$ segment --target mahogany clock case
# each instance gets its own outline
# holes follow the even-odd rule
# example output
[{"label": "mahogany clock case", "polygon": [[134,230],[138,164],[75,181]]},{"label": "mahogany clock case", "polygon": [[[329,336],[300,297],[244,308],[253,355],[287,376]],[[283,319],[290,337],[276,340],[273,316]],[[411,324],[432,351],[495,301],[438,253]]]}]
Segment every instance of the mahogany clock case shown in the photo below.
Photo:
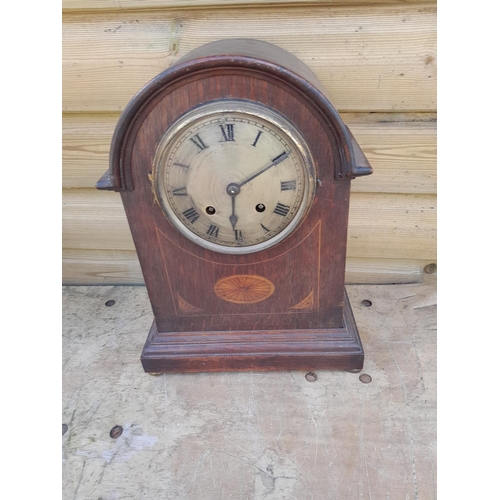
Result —
[{"label": "mahogany clock case", "polygon": [[[111,146],[110,169],[97,184],[97,188],[120,191],[155,318],[141,357],[146,372],[309,369],[335,369],[358,370],[363,366],[364,353],[344,287],[350,183],[355,176],[370,174],[372,170],[356,142],[325,94],[318,80],[305,64],[284,50],[267,43],[254,40],[239,39],[215,42],[195,50],[151,81],[132,99],[119,120]],[[166,131],[179,117],[202,104],[225,100],[239,100],[256,102],[282,115],[298,129],[308,144],[313,160],[317,182],[315,195],[307,215],[290,236],[270,248],[255,253],[232,255],[215,252],[202,247],[185,237],[169,222],[155,195],[152,166],[156,149]],[[242,290],[239,300],[231,300],[228,291]]]}]

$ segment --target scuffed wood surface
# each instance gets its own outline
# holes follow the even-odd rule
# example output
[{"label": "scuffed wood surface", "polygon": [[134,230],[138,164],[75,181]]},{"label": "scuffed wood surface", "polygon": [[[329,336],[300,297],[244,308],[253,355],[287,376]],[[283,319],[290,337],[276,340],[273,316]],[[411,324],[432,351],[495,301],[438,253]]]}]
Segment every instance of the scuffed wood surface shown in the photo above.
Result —
[{"label": "scuffed wood surface", "polygon": [[[142,372],[139,356],[153,317],[144,287],[67,287],[63,289],[63,423],[70,427],[63,437],[63,496],[64,500],[169,499],[214,500],[236,498],[251,500],[298,499],[435,499],[436,495],[436,313],[435,284],[431,282],[418,285],[349,285],[348,291],[367,356],[363,372],[372,376],[372,383],[362,384],[357,373],[317,371],[318,381],[307,383],[302,372],[195,374],[150,376]],[[114,425],[123,425],[123,435],[114,441],[108,434]],[[373,301],[371,308],[360,305],[364,298]],[[116,300],[115,306],[105,307],[106,300]]]},{"label": "scuffed wood surface", "polygon": [[340,111],[436,111],[436,7],[432,5],[411,5],[357,5],[349,7],[316,7],[204,10],[115,12],[78,14],[68,14],[63,17],[62,33],[63,47],[63,112],[120,112],[140,88],[191,50],[206,43],[226,38],[255,38],[275,44],[291,52],[308,65],[324,85],[335,107]]}]

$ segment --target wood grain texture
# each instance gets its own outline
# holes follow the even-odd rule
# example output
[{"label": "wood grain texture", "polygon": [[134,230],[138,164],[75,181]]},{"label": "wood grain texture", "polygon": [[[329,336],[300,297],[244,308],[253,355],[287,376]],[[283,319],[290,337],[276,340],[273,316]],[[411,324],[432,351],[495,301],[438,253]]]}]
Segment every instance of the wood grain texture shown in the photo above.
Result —
[{"label": "wood grain texture", "polygon": [[[436,259],[436,197],[432,195],[365,193],[352,193],[351,200],[347,256],[363,259],[368,258],[432,260]],[[119,194],[88,189],[63,190],[63,249],[129,251],[135,250],[121,200]]]},{"label": "wood grain texture", "polygon": [[209,11],[146,11],[84,15],[65,14],[63,22],[63,111],[102,112],[121,111],[138,89],[189,51],[205,43],[224,38],[244,37],[259,39],[273,43],[295,54],[313,70],[325,86],[334,105],[340,111],[436,111],[436,8],[431,5],[322,7],[283,9],[229,9]]},{"label": "wood grain texture", "polygon": [[[64,249],[63,254],[63,285],[89,285],[96,284],[119,285],[144,285],[144,280],[135,250],[110,250]],[[423,268],[430,262],[426,260],[412,260],[356,258],[348,258],[346,268],[346,283],[351,284],[367,283],[372,284],[399,283],[416,283],[422,281],[423,275]]]},{"label": "wood grain texture", "polygon": [[[109,10],[166,9],[204,9],[233,8],[236,6],[240,8],[265,7],[327,6],[332,5],[343,5],[348,6],[354,3],[359,5],[364,4],[373,4],[375,0],[314,0],[310,1],[300,0],[195,0],[121,0],[118,2],[114,0],[63,0],[62,5],[64,11],[72,12],[76,11]],[[428,3],[435,4],[435,0],[377,0],[376,4],[401,4],[414,3],[423,4]]]},{"label": "wood grain texture", "polygon": [[64,249],[62,253],[62,265],[63,285],[82,285],[99,284],[122,285],[144,285],[144,281],[137,255],[135,250],[126,251],[100,250],[84,250]]},{"label": "wood grain texture", "polygon": [[[436,123],[431,121],[404,121],[399,122],[387,121],[380,117],[381,121],[361,123],[357,121],[346,122],[373,168],[373,175],[356,179],[351,185],[351,192],[427,194],[437,194],[437,146]],[[411,120],[411,115],[403,117]]]},{"label": "wood grain texture", "polygon": [[[372,176],[356,179],[351,186],[352,192],[370,192],[432,194],[436,194],[436,124],[433,117],[410,114],[405,114],[396,121],[386,114],[368,115],[345,114],[341,117],[349,127],[374,169]],[[97,180],[108,167],[111,138],[119,115],[115,114],[64,114],[63,119],[63,188],[93,188]]]}]

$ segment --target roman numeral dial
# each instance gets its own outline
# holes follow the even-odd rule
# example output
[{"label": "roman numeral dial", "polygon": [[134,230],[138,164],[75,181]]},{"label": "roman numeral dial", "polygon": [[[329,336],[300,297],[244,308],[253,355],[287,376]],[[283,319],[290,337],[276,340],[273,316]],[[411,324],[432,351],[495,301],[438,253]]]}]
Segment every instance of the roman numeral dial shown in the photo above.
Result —
[{"label": "roman numeral dial", "polygon": [[284,217],[288,215],[291,207],[286,205],[279,202],[278,202],[273,212],[274,213]]},{"label": "roman numeral dial", "polygon": [[222,133],[223,138],[222,141],[233,141],[235,140],[234,135],[234,124],[230,123],[231,124],[220,125],[220,126]]},{"label": "roman numeral dial", "polygon": [[202,151],[207,148],[207,147],[201,138],[199,134],[196,134],[195,136],[190,139],[197,147],[200,151]]},{"label": "roman numeral dial", "polygon": [[281,191],[294,190],[296,190],[296,180],[292,180],[288,181],[281,181],[280,183],[281,187]]},{"label": "roman numeral dial", "polygon": [[209,227],[208,231],[207,229],[207,234],[216,238],[218,237],[219,229],[221,229],[217,226],[212,224]]},{"label": "roman numeral dial", "polygon": [[314,169],[307,145],[300,134],[286,118],[259,104],[239,101],[221,101],[199,106],[179,119],[164,135],[157,149],[153,176],[159,205],[174,227],[189,240],[206,249],[217,252],[239,254],[263,251],[292,235],[311,204],[314,192]]},{"label": "roman numeral dial", "polygon": [[187,220],[192,224],[197,220],[199,219],[199,215],[194,208],[191,207],[182,213]]},{"label": "roman numeral dial", "polygon": [[182,188],[177,188],[172,190],[172,194],[175,196],[187,196],[187,192],[186,187],[180,187]]},{"label": "roman numeral dial", "polygon": [[256,135],[254,142],[253,141],[252,146],[256,147],[257,143],[258,142],[260,137],[262,133],[262,132],[260,129],[257,133],[257,137]]}]

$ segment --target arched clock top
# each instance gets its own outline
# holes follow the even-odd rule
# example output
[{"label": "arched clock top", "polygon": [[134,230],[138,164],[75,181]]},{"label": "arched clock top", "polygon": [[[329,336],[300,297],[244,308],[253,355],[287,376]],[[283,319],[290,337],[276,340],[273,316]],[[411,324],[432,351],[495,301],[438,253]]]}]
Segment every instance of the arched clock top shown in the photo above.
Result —
[{"label": "arched clock top", "polygon": [[215,74],[221,72],[266,78],[284,88],[292,89],[299,93],[304,101],[320,115],[326,125],[326,132],[333,146],[338,152],[338,159],[333,170],[334,179],[338,181],[371,174],[372,168],[347,126],[343,122],[338,112],[327,97],[324,89],[319,80],[309,68],[295,56],[276,46],[262,41],[247,39],[228,39],[207,44],[192,51],[178,61],[175,65],[161,73],[147,84],[137,93],[124,110],[117,124],[111,145],[109,169],[95,185],[100,190],[129,191],[134,189],[131,168],[131,154],[137,130],[154,104],[163,95],[171,89],[194,79]]}]

